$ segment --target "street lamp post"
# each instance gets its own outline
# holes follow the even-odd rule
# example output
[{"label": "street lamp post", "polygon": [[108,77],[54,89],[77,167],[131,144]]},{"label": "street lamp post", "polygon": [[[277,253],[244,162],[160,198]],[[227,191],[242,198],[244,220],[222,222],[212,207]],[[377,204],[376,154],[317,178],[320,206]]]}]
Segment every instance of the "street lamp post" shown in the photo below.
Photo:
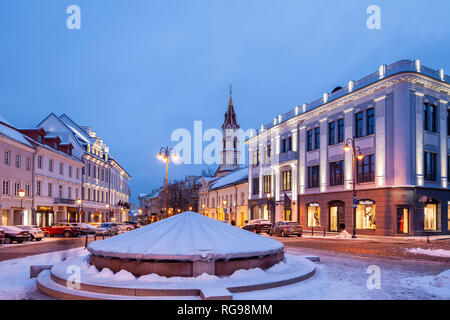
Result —
[{"label": "street lamp post", "polygon": [[226,209],[227,204],[227,200],[223,200],[223,208],[224,218],[223,216],[224,220],[225,220],[227,212],[227,207]]},{"label": "street lamp post", "polygon": [[[348,152],[348,151],[352,150],[353,175],[352,179],[353,191],[353,231],[352,238],[356,238],[356,211],[357,207],[356,178],[356,160],[362,160],[364,159],[364,155],[362,155],[360,147],[355,145],[355,137],[347,139],[344,147],[344,151]],[[351,146],[349,144],[350,142]]]},{"label": "street lamp post", "polygon": [[161,147],[160,151],[158,155],[158,158],[166,163],[166,171],[165,186],[165,190],[164,207],[165,215],[167,215],[168,197],[168,167],[170,159],[170,156],[172,153],[174,158],[178,157],[177,156],[175,149],[171,148],[167,147]]},{"label": "street lamp post", "polygon": [[[23,199],[25,195],[25,191],[21,189],[21,190],[18,191],[18,194],[20,198],[20,214],[23,218],[24,217],[23,206]],[[24,224],[26,224],[25,221]]]},{"label": "street lamp post", "polygon": [[78,212],[79,222],[82,223],[81,218],[81,204],[82,202],[80,198],[77,199],[78,209],[79,209]]}]

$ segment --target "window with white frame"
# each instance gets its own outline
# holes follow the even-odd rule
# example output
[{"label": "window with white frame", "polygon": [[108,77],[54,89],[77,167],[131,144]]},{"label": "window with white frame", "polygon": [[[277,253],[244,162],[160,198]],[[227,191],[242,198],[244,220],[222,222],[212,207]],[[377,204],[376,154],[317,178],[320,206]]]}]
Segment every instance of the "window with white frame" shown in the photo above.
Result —
[{"label": "window with white frame", "polygon": [[15,164],[16,168],[20,168],[21,166],[21,155],[17,154],[15,158]]},{"label": "window with white frame", "polygon": [[11,155],[10,150],[9,152],[8,150],[4,152],[4,164],[6,165],[10,165],[10,153]]},{"label": "window with white frame", "polygon": [[9,180],[3,180],[2,185],[2,194],[8,196],[10,193],[9,184]]}]

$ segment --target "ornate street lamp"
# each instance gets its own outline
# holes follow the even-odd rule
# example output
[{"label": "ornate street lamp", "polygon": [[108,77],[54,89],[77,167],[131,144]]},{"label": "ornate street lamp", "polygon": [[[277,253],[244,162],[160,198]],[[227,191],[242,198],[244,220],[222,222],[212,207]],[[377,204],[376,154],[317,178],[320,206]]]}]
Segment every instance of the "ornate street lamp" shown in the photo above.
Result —
[{"label": "ornate street lamp", "polygon": [[360,147],[355,145],[355,137],[352,138],[354,139],[350,138],[347,139],[344,147],[344,151],[348,152],[348,151],[352,150],[353,172],[353,183],[352,181],[353,189],[353,231],[352,238],[356,238],[356,211],[357,207],[356,178],[356,160],[360,161],[364,159],[364,155],[361,152],[361,151]]},{"label": "ornate street lamp", "polygon": [[160,151],[158,155],[158,159],[165,162],[166,164],[166,171],[165,188],[164,209],[166,215],[167,215],[168,197],[168,166],[170,161],[170,157],[172,153],[172,159],[175,160],[178,158],[175,149],[167,147],[161,147]]},{"label": "ornate street lamp", "polygon": [[[20,208],[20,213],[22,217],[24,216],[23,207],[23,199],[25,195],[25,191],[22,189],[18,191],[18,195],[19,195],[21,201]],[[26,224],[25,221],[24,224]]]},{"label": "ornate street lamp", "polygon": [[79,220],[80,224],[82,222],[81,219],[81,205],[82,201],[79,197],[77,200],[77,203],[79,208],[78,212]]}]

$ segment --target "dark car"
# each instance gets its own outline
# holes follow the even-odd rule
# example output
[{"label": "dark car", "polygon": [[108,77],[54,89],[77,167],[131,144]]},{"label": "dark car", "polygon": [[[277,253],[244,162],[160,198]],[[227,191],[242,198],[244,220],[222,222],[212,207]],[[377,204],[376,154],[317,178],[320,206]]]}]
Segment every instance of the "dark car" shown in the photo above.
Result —
[{"label": "dark car", "polygon": [[292,235],[296,235],[299,237],[303,236],[302,235],[302,227],[298,224],[300,223],[289,221],[281,221],[277,222],[271,227],[269,235],[273,236],[277,236],[286,237]]},{"label": "dark car", "polygon": [[268,233],[271,227],[271,223],[267,220],[261,219],[254,219],[256,220],[251,220],[242,228],[245,230],[259,234],[262,233]]},{"label": "dark car", "polygon": [[4,231],[5,235],[4,244],[9,244],[16,240],[17,243],[21,243],[24,241],[29,241],[31,237],[29,232],[21,229],[14,226],[2,226],[1,228],[0,226],[0,230]]}]

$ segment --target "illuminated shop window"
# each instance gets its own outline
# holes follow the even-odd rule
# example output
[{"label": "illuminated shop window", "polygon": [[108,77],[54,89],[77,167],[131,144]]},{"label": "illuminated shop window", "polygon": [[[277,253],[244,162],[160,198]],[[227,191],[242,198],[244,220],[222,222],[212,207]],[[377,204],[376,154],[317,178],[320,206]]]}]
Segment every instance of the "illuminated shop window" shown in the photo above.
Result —
[{"label": "illuminated shop window", "polygon": [[437,225],[436,221],[437,215],[437,206],[436,204],[428,203],[424,208],[424,230],[427,231],[436,231],[437,229]]},{"label": "illuminated shop window", "polygon": [[307,205],[308,227],[315,227],[320,226],[320,205],[317,203],[311,203]]},{"label": "illuminated shop window", "polygon": [[375,230],[376,228],[375,210],[376,208],[375,202],[371,200],[359,200],[356,211],[356,229],[370,229]]}]

